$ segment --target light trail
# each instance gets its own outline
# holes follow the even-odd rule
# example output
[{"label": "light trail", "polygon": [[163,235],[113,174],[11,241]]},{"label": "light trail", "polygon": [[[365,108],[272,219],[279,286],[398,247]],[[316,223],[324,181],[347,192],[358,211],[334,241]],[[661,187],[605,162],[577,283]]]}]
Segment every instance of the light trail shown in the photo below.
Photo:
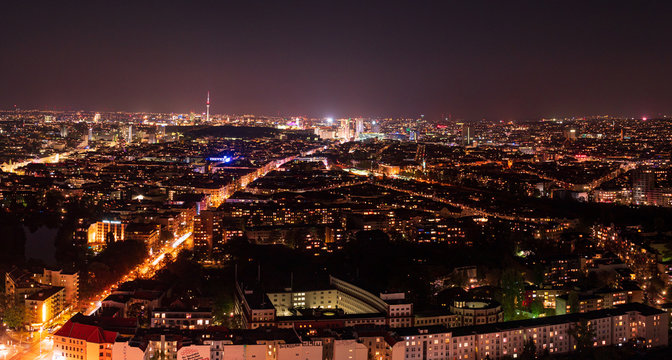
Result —
[{"label": "light trail", "polygon": [[100,309],[102,305],[102,301],[96,301],[95,303],[95,307],[88,312],[88,314],[85,311],[85,315],[90,315],[94,314],[96,312]]},{"label": "light trail", "polygon": [[172,247],[172,248],[176,248],[189,238],[192,234],[192,232],[188,232],[173,242]]},{"label": "light trail", "polygon": [[153,261],[151,262],[152,266],[156,266],[160,261],[164,259],[165,255],[166,254],[162,254]]}]

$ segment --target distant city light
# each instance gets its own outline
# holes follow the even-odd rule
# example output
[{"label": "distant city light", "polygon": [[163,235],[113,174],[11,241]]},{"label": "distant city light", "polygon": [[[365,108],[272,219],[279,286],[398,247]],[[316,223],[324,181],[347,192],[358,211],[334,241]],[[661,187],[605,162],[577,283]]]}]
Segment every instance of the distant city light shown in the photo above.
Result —
[{"label": "distant city light", "polygon": [[327,117],[326,120],[328,124],[329,122],[329,124],[333,123],[334,120],[333,117]]},{"label": "distant city light", "polygon": [[212,157],[208,158],[209,161],[216,162],[222,162],[227,163],[231,162],[232,158],[227,156],[223,157]]}]

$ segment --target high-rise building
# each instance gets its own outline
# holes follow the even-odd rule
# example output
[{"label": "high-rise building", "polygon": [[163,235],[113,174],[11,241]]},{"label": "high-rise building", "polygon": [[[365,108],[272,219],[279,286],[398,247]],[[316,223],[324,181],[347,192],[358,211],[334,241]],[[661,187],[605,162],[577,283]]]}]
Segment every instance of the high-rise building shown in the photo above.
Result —
[{"label": "high-rise building", "polygon": [[355,122],[355,138],[359,138],[360,136],[364,131],[364,122],[362,118],[358,118]]},{"label": "high-rise building", "polygon": [[424,144],[418,144],[418,146],[416,152],[415,161],[421,164],[423,172],[426,171],[426,148]]},{"label": "high-rise building", "polygon": [[460,123],[461,127],[462,142],[466,145],[470,145],[471,144],[473,139],[473,135],[472,130],[469,124],[464,123]]},{"label": "high-rise building", "polygon": [[637,205],[656,205],[657,201],[656,197],[655,184],[656,174],[650,169],[640,169],[633,171],[632,178],[632,191],[633,203]]},{"label": "high-rise building", "polygon": [[206,254],[212,251],[214,230],[216,220],[214,216],[215,212],[208,210],[204,210],[194,218],[194,247],[196,251]]},{"label": "high-rise building", "polygon": [[339,138],[348,141],[351,139],[350,123],[350,119],[341,119],[340,122],[339,133]]},{"label": "high-rise building", "polygon": [[207,94],[206,105],[206,122],[208,122],[210,121],[209,114],[210,105],[210,101],[209,90]]}]

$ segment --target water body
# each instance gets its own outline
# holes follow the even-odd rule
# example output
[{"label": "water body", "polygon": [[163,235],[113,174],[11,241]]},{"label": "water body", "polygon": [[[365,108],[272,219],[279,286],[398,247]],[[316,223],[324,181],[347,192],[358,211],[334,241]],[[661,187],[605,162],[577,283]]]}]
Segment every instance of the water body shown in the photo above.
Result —
[{"label": "water body", "polygon": [[40,260],[48,266],[56,265],[55,252],[56,252],[55,239],[59,228],[51,228],[45,226],[38,228],[35,232],[31,232],[29,228],[23,227],[26,235],[25,252],[25,256],[27,260],[32,259]]}]

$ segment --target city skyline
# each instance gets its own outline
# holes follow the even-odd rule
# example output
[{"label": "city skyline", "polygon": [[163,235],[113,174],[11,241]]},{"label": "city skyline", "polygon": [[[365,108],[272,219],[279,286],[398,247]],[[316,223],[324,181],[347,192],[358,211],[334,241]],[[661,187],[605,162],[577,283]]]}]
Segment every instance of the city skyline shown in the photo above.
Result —
[{"label": "city skyline", "polygon": [[250,0],[36,1],[0,1],[0,275],[0,357],[7,360],[451,360],[672,359],[672,130],[671,1],[440,1],[408,0],[332,1]]}]

